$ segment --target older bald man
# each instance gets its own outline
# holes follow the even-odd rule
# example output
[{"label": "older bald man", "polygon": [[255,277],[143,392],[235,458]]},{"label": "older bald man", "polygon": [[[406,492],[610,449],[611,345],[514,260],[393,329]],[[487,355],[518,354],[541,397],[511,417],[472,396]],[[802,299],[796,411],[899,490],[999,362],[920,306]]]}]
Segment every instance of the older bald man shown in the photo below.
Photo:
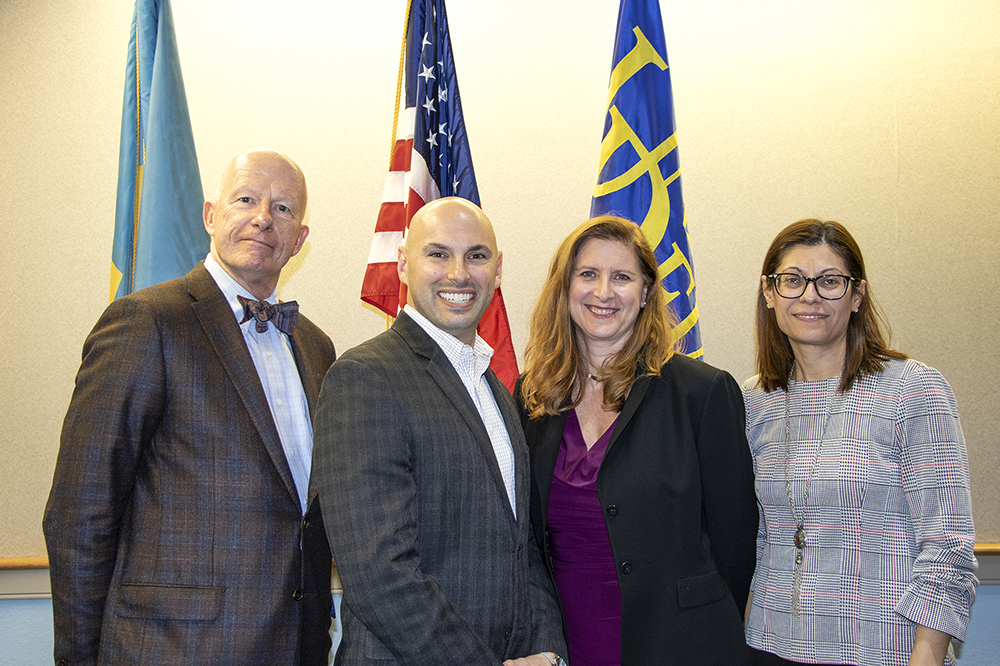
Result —
[{"label": "older bald man", "polygon": [[301,248],[310,230],[302,223],[308,201],[305,180],[298,166],[281,153],[259,149],[236,157],[225,167],[214,198],[204,204],[204,223],[212,242],[209,256],[185,277],[156,285],[113,302],[84,343],[83,360],[63,428],[53,484],[44,518],[53,596],[56,662],[60,664],[277,664],[328,665],[331,557],[315,492],[310,492],[312,429],[310,419],[324,374],[336,356],[331,340],[290,304],[276,304],[276,289],[282,268]]}]

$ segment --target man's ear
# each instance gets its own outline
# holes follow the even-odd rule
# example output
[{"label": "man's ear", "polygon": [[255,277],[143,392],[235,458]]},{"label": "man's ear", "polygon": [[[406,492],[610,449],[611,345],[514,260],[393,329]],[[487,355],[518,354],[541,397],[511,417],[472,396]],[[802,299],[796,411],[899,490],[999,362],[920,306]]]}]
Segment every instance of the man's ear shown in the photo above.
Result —
[{"label": "man's ear", "polygon": [[203,207],[203,220],[206,231],[209,236],[214,236],[214,204],[210,201],[205,201]]},{"label": "man's ear", "polygon": [[297,240],[290,256],[294,256],[299,253],[303,246],[304,242],[309,234],[309,227],[305,225],[302,225],[299,231]]},{"label": "man's ear", "polygon": [[400,245],[397,250],[397,273],[401,283],[408,286],[406,275],[406,260],[405,247],[404,245]]}]

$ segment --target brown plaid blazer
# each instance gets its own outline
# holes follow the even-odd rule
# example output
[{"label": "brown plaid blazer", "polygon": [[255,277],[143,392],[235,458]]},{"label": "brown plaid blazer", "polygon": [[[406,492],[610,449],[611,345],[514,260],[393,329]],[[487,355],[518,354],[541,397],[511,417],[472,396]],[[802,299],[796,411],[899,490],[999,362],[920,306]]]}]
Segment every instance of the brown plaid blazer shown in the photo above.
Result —
[{"label": "brown plaid blazer", "polygon": [[[50,563],[57,663],[70,664],[328,664],[331,557],[315,492],[310,490],[311,506],[303,518],[288,465],[259,379],[232,310],[202,263],[186,276],[145,289],[111,303],[85,342],[81,366],[63,428],[53,484],[43,522]],[[314,410],[322,380],[335,355],[331,340],[306,318],[301,316],[291,342],[310,410]]]}]

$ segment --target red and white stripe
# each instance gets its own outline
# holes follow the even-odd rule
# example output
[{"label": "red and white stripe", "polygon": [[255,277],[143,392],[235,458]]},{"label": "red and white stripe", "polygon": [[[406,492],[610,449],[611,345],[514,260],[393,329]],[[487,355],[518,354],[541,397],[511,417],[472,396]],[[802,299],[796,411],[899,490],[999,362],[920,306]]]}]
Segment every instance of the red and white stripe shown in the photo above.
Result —
[{"label": "red and white stripe", "polygon": [[439,188],[431,176],[421,155],[412,149],[416,116],[414,107],[400,109],[396,141],[392,154],[368,259],[368,264],[362,287],[362,300],[379,308],[393,318],[405,302],[405,285],[400,284],[397,272],[398,247],[403,243],[411,218],[424,204],[440,197]]}]

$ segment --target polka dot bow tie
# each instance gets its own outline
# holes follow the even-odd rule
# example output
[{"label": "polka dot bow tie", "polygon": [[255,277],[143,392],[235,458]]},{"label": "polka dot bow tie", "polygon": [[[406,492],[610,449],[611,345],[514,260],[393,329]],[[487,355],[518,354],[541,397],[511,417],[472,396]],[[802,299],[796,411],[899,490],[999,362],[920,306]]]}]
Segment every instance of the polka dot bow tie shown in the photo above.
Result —
[{"label": "polka dot bow tie", "polygon": [[241,324],[254,318],[257,333],[265,333],[269,322],[286,334],[291,335],[297,323],[298,317],[298,304],[294,301],[284,302],[276,304],[248,299],[242,296],[236,296],[243,307],[243,316]]}]

